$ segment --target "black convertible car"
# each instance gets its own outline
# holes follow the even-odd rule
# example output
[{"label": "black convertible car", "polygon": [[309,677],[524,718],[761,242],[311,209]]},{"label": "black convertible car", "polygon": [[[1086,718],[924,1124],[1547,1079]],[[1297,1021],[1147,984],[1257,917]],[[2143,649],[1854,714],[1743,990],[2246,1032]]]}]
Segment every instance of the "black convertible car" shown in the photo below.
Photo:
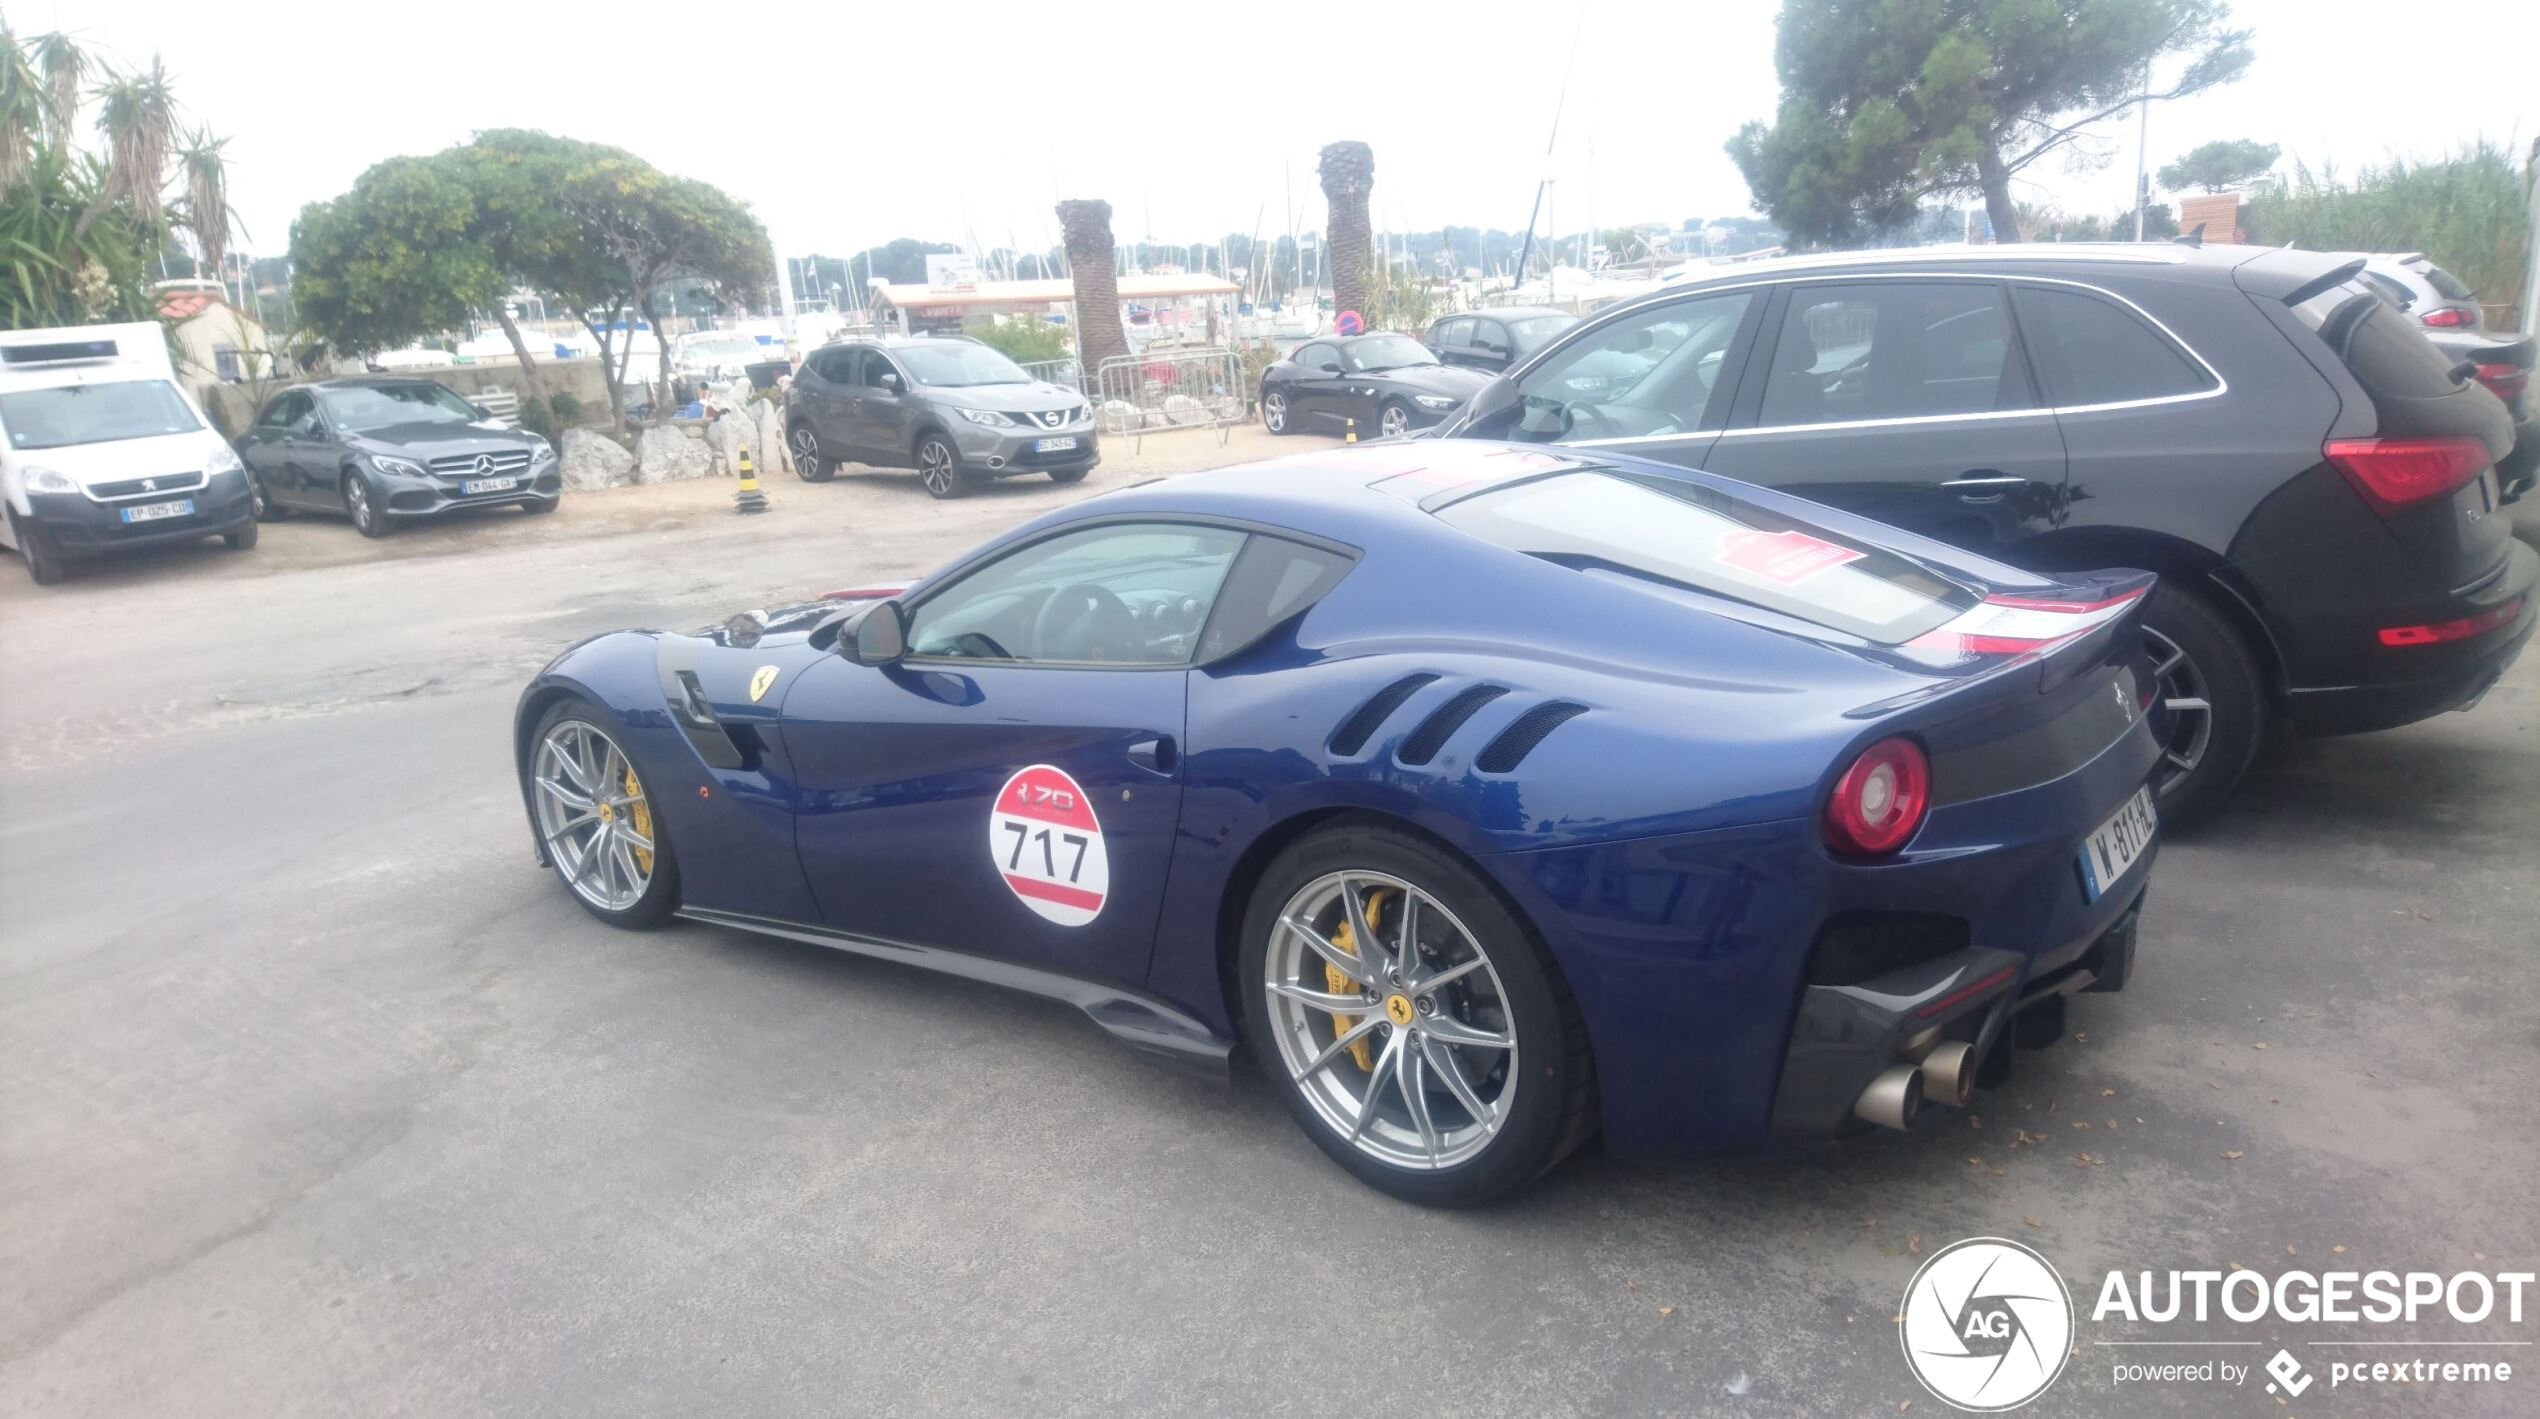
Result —
[{"label": "black convertible car", "polygon": [[1362,437],[1393,436],[1442,422],[1491,379],[1485,372],[1444,366],[1430,350],[1408,335],[1387,333],[1347,338],[1322,337],[1307,342],[1263,373],[1260,404],[1264,426],[1273,434],[1311,432],[1338,435],[1353,428]]}]

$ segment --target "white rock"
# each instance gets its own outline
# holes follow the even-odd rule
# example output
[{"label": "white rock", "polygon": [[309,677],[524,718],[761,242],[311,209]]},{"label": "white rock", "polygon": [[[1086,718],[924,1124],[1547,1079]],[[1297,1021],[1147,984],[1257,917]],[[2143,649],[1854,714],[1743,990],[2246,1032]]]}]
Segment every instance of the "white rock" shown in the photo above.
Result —
[{"label": "white rock", "polygon": [[780,401],[759,401],[750,405],[757,413],[758,444],[754,452],[761,475],[791,472],[790,451],[784,440],[782,407]]},{"label": "white rock", "polygon": [[635,480],[636,458],[614,440],[591,430],[576,428],[564,432],[560,452],[561,477],[564,488],[581,491],[623,486]]},{"label": "white rock", "polygon": [[702,440],[674,427],[646,427],[638,436],[636,482],[646,484],[703,478],[711,475],[714,468],[713,455]]}]

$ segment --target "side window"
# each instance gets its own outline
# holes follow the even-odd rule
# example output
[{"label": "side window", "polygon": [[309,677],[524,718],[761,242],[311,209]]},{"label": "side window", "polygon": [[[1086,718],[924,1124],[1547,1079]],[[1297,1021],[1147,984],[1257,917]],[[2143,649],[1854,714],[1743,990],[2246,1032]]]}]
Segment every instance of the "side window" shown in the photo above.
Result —
[{"label": "side window", "polygon": [[2186,395],[2212,387],[2212,378],[2169,340],[2126,309],[2096,296],[2067,289],[2021,286],[2014,296],[2020,324],[2050,403],[2067,408]]},{"label": "side window", "polygon": [[1310,607],[1332,588],[1354,565],[1350,559],[1333,552],[1266,535],[1252,537],[1237,559],[1208,621],[1196,658],[1209,662],[1248,648],[1278,624]]},{"label": "side window", "polygon": [[1998,411],[2032,407],[2024,372],[2013,359],[2010,322],[2000,287],[1989,282],[1866,282],[1797,287],[1789,298],[1766,376],[1758,424],[1773,427]]},{"label": "side window", "polygon": [[[896,373],[893,362],[878,349],[864,348],[856,352],[858,357],[856,381],[867,387],[879,389],[884,387],[884,376]],[[898,381],[902,388],[906,387],[903,379]]]},{"label": "side window", "polygon": [[1321,342],[1304,346],[1295,357],[1295,363],[1308,374],[1318,374],[1323,372],[1326,365],[1339,365],[1342,359],[1336,347]]},{"label": "side window", "polygon": [[810,362],[815,373],[823,382],[835,385],[843,385],[850,382],[853,351],[836,349],[817,352]]},{"label": "side window", "polygon": [[1000,556],[926,598],[913,612],[909,636],[910,654],[921,657],[1080,665],[1163,667],[1189,664],[1246,534],[1209,526],[1155,523],[1105,525],[1038,541]]},{"label": "side window", "polygon": [[306,417],[312,402],[309,395],[302,391],[287,391],[269,404],[257,421],[258,427],[279,430],[289,429]]},{"label": "side window", "polygon": [[1476,320],[1472,334],[1472,344],[1490,346],[1502,351],[1509,349],[1509,340],[1505,328],[1495,320]]},{"label": "side window", "polygon": [[1470,318],[1458,318],[1442,322],[1432,338],[1431,344],[1452,348],[1471,345],[1476,322]]},{"label": "side window", "polygon": [[1725,412],[1724,359],[1754,298],[1750,291],[1733,291],[1647,307],[1577,333],[1546,355],[1520,383],[1517,426],[1502,436],[1533,441],[1662,435],[1718,426]]}]

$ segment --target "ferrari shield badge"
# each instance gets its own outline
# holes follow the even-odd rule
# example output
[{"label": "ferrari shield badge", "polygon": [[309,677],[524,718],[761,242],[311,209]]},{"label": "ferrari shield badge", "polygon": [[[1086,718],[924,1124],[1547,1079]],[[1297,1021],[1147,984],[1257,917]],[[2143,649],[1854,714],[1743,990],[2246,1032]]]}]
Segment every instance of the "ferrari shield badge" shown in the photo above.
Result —
[{"label": "ferrari shield badge", "polygon": [[1108,893],[1108,863],[1103,833],[1088,796],[1071,776],[1053,765],[1035,765],[1017,772],[1004,784],[992,809],[989,840],[992,859],[1007,886],[1026,907],[1044,919],[1066,927],[1085,926],[1099,915]]},{"label": "ferrari shield badge", "polygon": [[749,696],[753,703],[759,702],[778,677],[780,670],[778,666],[766,665],[758,668],[754,673],[749,685]]}]

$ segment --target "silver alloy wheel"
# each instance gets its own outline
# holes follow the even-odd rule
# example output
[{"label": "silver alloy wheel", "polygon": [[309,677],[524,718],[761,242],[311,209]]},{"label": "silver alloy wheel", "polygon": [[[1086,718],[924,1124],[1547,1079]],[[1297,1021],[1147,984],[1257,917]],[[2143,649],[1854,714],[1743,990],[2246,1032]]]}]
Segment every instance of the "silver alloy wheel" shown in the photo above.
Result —
[{"label": "silver alloy wheel", "polygon": [[951,450],[939,439],[930,439],[919,445],[919,475],[924,486],[937,496],[948,496],[954,489],[958,476]]},{"label": "silver alloy wheel", "polygon": [[365,530],[371,526],[376,514],[371,503],[365,480],[357,474],[347,479],[345,491],[349,514],[356,527]]},{"label": "silver alloy wheel", "polygon": [[1518,1049],[1506,991],[1480,942],[1439,900],[1405,880],[1381,872],[1353,870],[1323,875],[1301,888],[1284,904],[1265,955],[1263,988],[1275,1047],[1292,1080],[1320,1118],[1359,1152],[1393,1166],[1425,1172],[1453,1168],[1485,1150],[1509,1118],[1518,1087]]},{"label": "silver alloy wheel", "polygon": [[1398,405],[1388,405],[1380,411],[1379,420],[1380,435],[1390,437],[1402,435],[1408,428],[1408,412]]},{"label": "silver alloy wheel", "polygon": [[2156,701],[2171,716],[2165,740],[2160,791],[2165,793],[2195,770],[2202,761],[2212,738],[2213,718],[2210,689],[2200,668],[2175,641],[2146,624],[2142,632],[2155,659]]},{"label": "silver alloy wheel", "polygon": [[539,830],[555,865],[578,896],[605,911],[627,911],[643,897],[654,872],[653,818],[640,782],[619,747],[599,728],[581,720],[559,721],[542,740],[532,768]]},{"label": "silver alloy wheel", "polygon": [[1274,434],[1284,432],[1287,416],[1287,400],[1283,394],[1272,392],[1263,397],[1262,412],[1265,428]]},{"label": "silver alloy wheel", "polygon": [[795,429],[791,436],[797,472],[807,477],[820,470],[820,453],[816,433],[808,424]]}]

